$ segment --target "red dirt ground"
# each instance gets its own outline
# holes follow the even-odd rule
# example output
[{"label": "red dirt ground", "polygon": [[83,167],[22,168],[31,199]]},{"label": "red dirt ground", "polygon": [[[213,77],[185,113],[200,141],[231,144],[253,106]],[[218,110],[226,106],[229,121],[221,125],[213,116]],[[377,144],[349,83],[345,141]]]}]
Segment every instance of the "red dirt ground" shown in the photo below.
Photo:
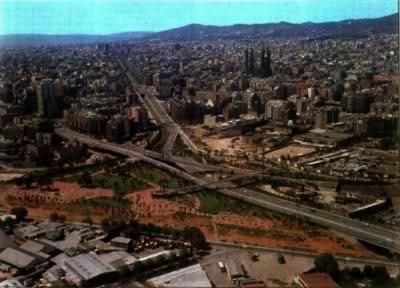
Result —
[{"label": "red dirt ground", "polygon": [[[290,249],[302,249],[317,253],[326,252],[356,256],[363,256],[376,257],[376,255],[369,251],[360,244],[352,243],[344,239],[340,239],[331,232],[323,229],[320,236],[309,236],[299,227],[275,220],[227,213],[220,213],[216,216],[198,212],[198,204],[188,208],[185,204],[163,199],[152,198],[152,192],[160,188],[153,187],[143,191],[135,192],[126,196],[132,203],[130,211],[126,209],[96,209],[90,208],[90,216],[94,222],[99,223],[106,218],[129,220],[135,218],[141,222],[181,228],[188,226],[198,226],[205,234],[207,239],[211,241],[222,241],[261,246]],[[54,182],[55,192],[42,191],[38,188],[29,189],[13,186],[3,187],[0,191],[0,205],[8,210],[14,205],[25,205],[29,210],[29,216],[40,218],[48,217],[51,212],[56,211],[67,216],[67,221],[81,221],[88,216],[87,212],[88,208],[83,208],[71,203],[83,197],[88,198],[103,196],[112,196],[112,189],[88,188],[80,188],[77,184]],[[288,238],[274,239],[267,237],[243,235],[236,227],[244,227],[252,229],[277,229],[285,235],[294,236],[301,236],[305,241],[295,241]],[[235,229],[222,233],[216,225],[231,225]],[[30,197],[39,197],[40,201],[29,201]],[[354,249],[344,249],[350,245]]]},{"label": "red dirt ground", "polygon": [[36,199],[43,203],[65,203],[72,202],[78,200],[82,198],[92,198],[104,196],[108,197],[112,197],[112,191],[109,189],[96,188],[96,189],[85,188],[81,188],[78,184],[61,182],[55,182],[50,189],[45,190],[38,187],[33,187],[29,189],[21,187],[14,186],[10,186],[2,189],[1,193],[6,195],[6,197],[9,196],[17,198],[16,200],[24,201],[24,199]]},{"label": "red dirt ground", "polygon": [[[157,190],[157,188],[147,190],[135,193],[129,195],[134,211],[139,214],[138,217],[143,222],[176,227],[184,227],[190,225],[199,227],[205,234],[207,238],[212,241],[222,241],[281,248],[298,248],[313,251],[318,253],[327,252],[357,256],[376,256],[359,244],[351,243],[347,240],[336,237],[335,234],[328,231],[322,231],[319,237],[308,237],[305,232],[296,227],[277,221],[250,216],[239,215],[228,213],[220,213],[217,215],[209,215],[204,213],[200,213],[197,209],[163,199],[152,198],[151,192]],[[218,224],[239,226],[256,229],[267,229],[271,228],[278,229],[288,235],[297,236],[301,236],[306,239],[302,242],[282,239],[277,240],[264,237],[256,237],[241,234],[239,231],[232,231],[222,235],[217,228]],[[176,212],[184,212],[177,216]],[[347,246],[351,248],[349,249],[343,248]]]}]

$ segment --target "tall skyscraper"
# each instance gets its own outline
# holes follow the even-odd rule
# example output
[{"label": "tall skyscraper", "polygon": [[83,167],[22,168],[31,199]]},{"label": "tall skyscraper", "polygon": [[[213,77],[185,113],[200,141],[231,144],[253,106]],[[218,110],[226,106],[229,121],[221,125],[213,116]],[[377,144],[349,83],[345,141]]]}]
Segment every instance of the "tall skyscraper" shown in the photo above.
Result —
[{"label": "tall skyscraper", "polygon": [[38,113],[40,117],[53,118],[60,117],[62,112],[63,100],[62,95],[57,94],[57,89],[56,85],[52,79],[45,79],[37,86]]},{"label": "tall skyscraper", "polygon": [[245,51],[245,72],[248,73],[249,71],[249,53],[247,48]]},{"label": "tall skyscraper", "polygon": [[252,48],[250,49],[249,66],[249,74],[254,75],[255,71],[255,66],[254,49]]},{"label": "tall skyscraper", "polygon": [[272,74],[271,61],[271,52],[269,48],[267,50],[266,57],[263,58],[265,59],[264,66],[264,75],[262,75],[266,78],[271,77],[273,73]]},{"label": "tall skyscraper", "polygon": [[264,66],[266,65],[265,58],[265,49],[264,46],[261,50],[260,57],[261,58],[260,61],[260,76],[263,77],[265,76],[266,67]]}]

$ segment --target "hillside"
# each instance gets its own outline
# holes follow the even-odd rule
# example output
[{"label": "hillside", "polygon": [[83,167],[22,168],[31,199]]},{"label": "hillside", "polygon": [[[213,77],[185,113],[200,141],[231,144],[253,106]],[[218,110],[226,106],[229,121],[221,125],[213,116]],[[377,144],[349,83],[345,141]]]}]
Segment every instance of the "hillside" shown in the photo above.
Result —
[{"label": "hillside", "polygon": [[313,39],[317,38],[342,37],[351,38],[364,37],[372,33],[398,33],[398,15],[394,14],[389,16],[373,19],[369,19],[347,20],[336,22],[314,23],[310,22],[299,24],[294,24],[285,22],[265,24],[239,24],[228,26],[217,26],[194,24],[155,33],[149,32],[129,32],[104,35],[88,35],[82,34],[60,35],[34,34],[16,34],[0,35],[0,47],[36,46],[47,45],[85,44],[104,42],[144,40],[179,41],[212,39],[238,39],[283,38],[297,37],[301,36]]},{"label": "hillside", "polygon": [[268,24],[252,24],[250,25],[240,24],[228,26],[215,26],[196,24],[191,24],[186,26],[148,35],[146,39],[169,40],[190,40],[213,39],[243,39],[266,38],[285,38],[302,36],[311,38],[328,37],[361,37],[373,33],[398,33],[398,16],[395,14],[380,18],[372,19],[346,20],[337,22],[315,23],[310,22],[299,24],[295,24],[284,22]]}]

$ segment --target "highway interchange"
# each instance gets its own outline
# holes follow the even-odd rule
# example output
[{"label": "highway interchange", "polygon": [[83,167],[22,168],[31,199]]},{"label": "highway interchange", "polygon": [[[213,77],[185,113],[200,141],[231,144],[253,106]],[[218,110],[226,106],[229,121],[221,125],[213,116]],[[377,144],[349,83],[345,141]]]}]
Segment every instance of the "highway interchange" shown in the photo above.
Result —
[{"label": "highway interchange", "polygon": [[[196,146],[184,132],[179,125],[174,122],[157,99],[153,87],[142,86],[137,90],[140,91],[139,100],[144,104],[150,115],[162,129],[164,145],[162,153],[142,149],[124,144],[117,144],[101,141],[67,129],[62,128],[56,129],[56,133],[65,138],[74,139],[91,147],[104,150],[123,155],[131,159],[139,159],[166,170],[195,184],[186,190],[193,190],[195,186],[214,188],[220,193],[270,210],[306,219],[320,225],[345,233],[363,241],[385,248],[394,252],[400,253],[400,233],[372,225],[343,216],[268,195],[240,187],[228,181],[212,186],[208,179],[202,179],[194,176],[190,173],[177,168],[176,166],[186,167],[187,171],[232,171],[241,175],[232,177],[242,178],[245,171],[238,169],[200,163],[190,159],[173,156],[172,151],[175,142],[179,134],[185,144],[195,153],[199,151]],[[136,82],[121,59],[116,59],[134,88],[138,86]],[[261,173],[252,171],[254,172],[246,172],[250,177]]]},{"label": "highway interchange", "polygon": [[[343,216],[318,209],[309,207],[293,202],[243,188],[234,189],[233,188],[218,189],[217,191],[227,196],[231,197],[274,211],[306,219],[320,225],[334,229],[352,236],[360,240],[385,248],[394,252],[400,253],[400,233],[372,225]],[[152,152],[136,151],[117,144],[106,142],[89,137],[83,134],[61,128],[56,130],[56,133],[65,138],[73,139],[86,144],[90,147],[104,150],[123,155],[129,158],[140,159],[192,182],[197,185],[205,185],[209,184],[209,180],[196,177],[169,164],[151,157]],[[207,165],[199,163],[194,165]]]}]

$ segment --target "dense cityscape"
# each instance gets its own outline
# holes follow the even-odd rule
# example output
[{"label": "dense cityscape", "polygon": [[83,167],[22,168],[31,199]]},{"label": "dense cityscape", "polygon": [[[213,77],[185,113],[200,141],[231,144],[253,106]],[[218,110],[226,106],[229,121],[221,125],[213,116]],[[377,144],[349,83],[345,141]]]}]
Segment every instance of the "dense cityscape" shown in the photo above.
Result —
[{"label": "dense cityscape", "polygon": [[186,35],[187,27],[130,40],[94,41],[48,45],[2,45],[0,57],[0,287],[296,287],[303,288],[358,287],[398,287],[400,278],[400,199],[399,37],[398,33],[368,33],[364,35],[310,37],[306,35],[290,36],[259,37],[227,36],[214,31],[209,35],[196,25],[189,29],[201,38],[186,40],[175,39],[175,34]]}]

